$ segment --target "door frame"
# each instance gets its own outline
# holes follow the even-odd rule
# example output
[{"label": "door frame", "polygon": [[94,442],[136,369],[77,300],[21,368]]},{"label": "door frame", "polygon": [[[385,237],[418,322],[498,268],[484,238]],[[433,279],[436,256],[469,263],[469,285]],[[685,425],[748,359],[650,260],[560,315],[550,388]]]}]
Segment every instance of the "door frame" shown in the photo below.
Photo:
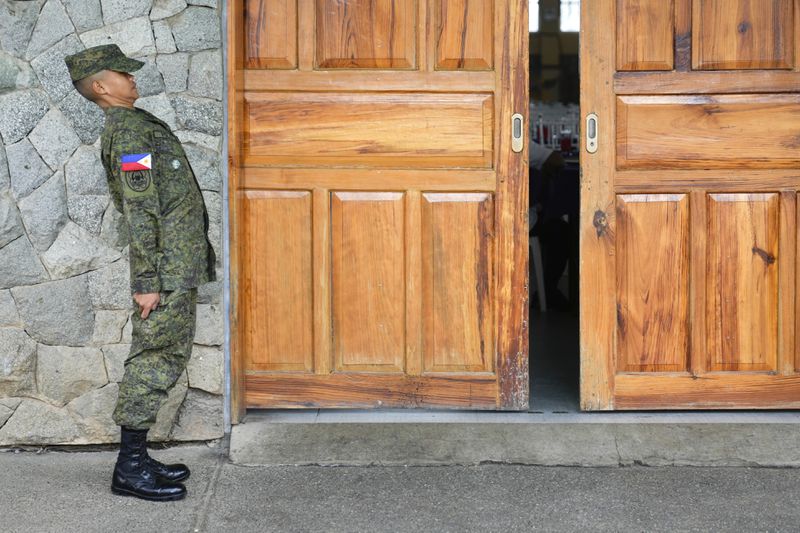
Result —
[{"label": "door frame", "polygon": [[[498,126],[495,132],[497,187],[495,243],[496,257],[509,257],[508,261],[498,262],[495,274],[496,306],[496,369],[499,375],[498,410],[527,410],[529,398],[528,217],[528,135],[521,153],[511,152],[512,114],[521,113],[526,132],[529,118],[528,25],[528,0],[497,0],[496,5],[502,28],[507,28],[505,35],[494,37],[499,59],[496,69],[497,86],[514,88],[497,101]],[[226,364],[228,396],[230,400],[230,422],[237,425],[246,415],[244,366],[241,351],[239,322],[238,247],[237,231],[240,225],[238,203],[243,123],[244,53],[243,0],[228,0],[223,9],[223,34],[227,139],[227,191],[226,273],[226,306],[227,310],[226,333],[230,364]],[[500,157],[505,149],[509,157]]]}]

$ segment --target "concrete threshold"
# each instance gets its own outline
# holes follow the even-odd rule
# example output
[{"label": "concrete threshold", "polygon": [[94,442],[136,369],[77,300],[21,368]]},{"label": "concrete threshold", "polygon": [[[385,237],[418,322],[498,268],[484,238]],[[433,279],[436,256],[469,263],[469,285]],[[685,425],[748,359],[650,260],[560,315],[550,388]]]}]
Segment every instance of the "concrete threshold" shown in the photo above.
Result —
[{"label": "concrete threshold", "polygon": [[230,459],[240,465],[295,465],[406,466],[469,465],[491,463],[560,466],[739,466],[800,467],[800,412],[632,412],[594,413],[569,412],[525,413],[407,410],[262,410],[248,412],[244,421],[231,430]]}]

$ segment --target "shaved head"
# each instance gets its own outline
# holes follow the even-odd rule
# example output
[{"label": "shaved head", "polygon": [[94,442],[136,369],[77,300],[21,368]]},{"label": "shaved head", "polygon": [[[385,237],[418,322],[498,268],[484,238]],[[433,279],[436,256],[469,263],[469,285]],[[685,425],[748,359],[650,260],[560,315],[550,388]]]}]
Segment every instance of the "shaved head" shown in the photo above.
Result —
[{"label": "shaved head", "polygon": [[75,89],[85,98],[93,102],[97,102],[98,95],[95,91],[93,85],[95,81],[102,81],[107,71],[104,70],[79,80],[73,82]]}]

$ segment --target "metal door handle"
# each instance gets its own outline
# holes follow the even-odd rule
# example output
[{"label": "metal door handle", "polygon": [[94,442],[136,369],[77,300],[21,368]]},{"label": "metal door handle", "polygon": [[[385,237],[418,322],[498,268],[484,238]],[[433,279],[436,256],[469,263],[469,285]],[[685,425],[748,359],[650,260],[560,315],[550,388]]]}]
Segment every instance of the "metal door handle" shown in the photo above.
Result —
[{"label": "metal door handle", "polygon": [[524,120],[521,114],[517,113],[512,116],[512,148],[513,152],[518,153],[522,151],[524,147]]},{"label": "metal door handle", "polygon": [[586,148],[587,152],[593,154],[597,152],[598,148],[598,131],[599,127],[598,120],[598,116],[594,113],[587,114],[586,123]]}]

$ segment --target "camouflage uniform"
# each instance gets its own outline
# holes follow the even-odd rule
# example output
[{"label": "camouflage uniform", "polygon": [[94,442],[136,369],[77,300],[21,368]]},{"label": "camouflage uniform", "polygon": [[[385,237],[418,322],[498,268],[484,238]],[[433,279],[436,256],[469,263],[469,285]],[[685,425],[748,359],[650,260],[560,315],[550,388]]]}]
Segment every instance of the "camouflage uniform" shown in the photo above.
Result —
[{"label": "camouflage uniform", "polygon": [[[142,109],[110,106],[106,111],[105,127],[101,139],[101,157],[114,203],[127,222],[130,238],[130,278],[132,293],[161,293],[160,305],[144,320],[136,310],[132,316],[132,344],[114,413],[114,420],[118,425],[136,430],[148,429],[154,422],[159,408],[185,368],[191,353],[195,329],[197,286],[215,279],[215,256],[207,237],[208,216],[200,189],[180,142],[165,123]],[[114,44],[91,49],[65,59],[74,81],[104,69],[131,72],[140,68],[143,63],[124,56]],[[123,170],[124,156],[142,161],[135,170]]]}]

